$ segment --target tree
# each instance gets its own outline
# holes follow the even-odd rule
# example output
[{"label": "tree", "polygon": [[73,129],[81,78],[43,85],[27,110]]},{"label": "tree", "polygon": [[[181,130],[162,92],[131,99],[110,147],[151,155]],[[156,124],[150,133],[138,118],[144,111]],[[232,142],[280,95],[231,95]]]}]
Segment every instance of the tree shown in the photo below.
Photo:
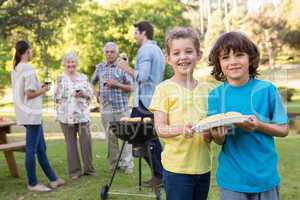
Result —
[{"label": "tree", "polygon": [[[138,48],[135,43],[133,36],[134,24],[142,20],[150,21],[155,26],[154,37],[160,47],[164,49],[164,43],[165,33],[168,28],[175,26],[190,25],[189,21],[182,16],[184,9],[184,5],[178,1],[168,0],[156,0],[145,2],[127,0],[125,5],[124,0],[111,4],[103,6],[93,2],[87,2],[83,4],[77,14],[70,18],[70,24],[68,28],[69,36],[71,38],[64,42],[64,49],[69,50],[75,49],[78,53],[81,59],[81,70],[87,74],[91,75],[95,68],[96,64],[104,60],[102,49],[105,43],[112,40],[118,44],[121,52],[126,52],[129,56],[132,66]],[[171,75],[169,67],[167,71],[167,78]]]},{"label": "tree", "polygon": [[65,18],[70,15],[75,11],[80,0],[62,0],[58,1],[54,0],[29,0],[31,1],[23,0],[2,0],[0,3],[0,10],[1,14],[0,23],[0,32],[4,40],[5,39],[12,36],[16,40],[23,38],[31,39],[31,42],[37,44],[38,48],[35,49],[40,58],[40,65],[45,67],[45,76],[48,76],[48,69],[52,64],[51,56],[49,53],[49,48],[57,43],[59,39],[61,29],[65,23]]},{"label": "tree", "polygon": [[[276,58],[278,54],[281,50],[284,47],[299,48],[300,34],[299,30],[292,27],[292,25],[297,26],[294,22],[300,19],[299,16],[292,19],[292,23],[289,19],[286,14],[287,12],[287,7],[289,8],[288,10],[291,11],[296,8],[289,7],[294,1],[286,1],[285,3],[280,5],[280,7],[276,7],[276,12],[274,12],[274,5],[266,5],[261,8],[259,12],[250,13],[247,18],[247,30],[251,33],[251,37],[258,43],[263,45],[263,53],[265,49],[268,55],[269,65],[271,68],[274,66]],[[299,25],[300,28],[300,22]]]}]

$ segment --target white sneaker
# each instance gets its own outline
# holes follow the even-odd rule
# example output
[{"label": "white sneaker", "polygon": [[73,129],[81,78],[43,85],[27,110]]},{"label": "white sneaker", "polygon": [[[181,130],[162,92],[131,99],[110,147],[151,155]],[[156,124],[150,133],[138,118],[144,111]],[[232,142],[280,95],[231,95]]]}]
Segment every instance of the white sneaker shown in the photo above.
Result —
[{"label": "white sneaker", "polygon": [[65,181],[63,179],[57,178],[57,180],[55,181],[51,181],[49,184],[49,186],[53,189],[57,188],[65,184]]},{"label": "white sneaker", "polygon": [[48,192],[52,191],[51,189],[46,186],[42,184],[38,184],[34,186],[32,186],[28,185],[27,187],[29,191],[38,192]]}]

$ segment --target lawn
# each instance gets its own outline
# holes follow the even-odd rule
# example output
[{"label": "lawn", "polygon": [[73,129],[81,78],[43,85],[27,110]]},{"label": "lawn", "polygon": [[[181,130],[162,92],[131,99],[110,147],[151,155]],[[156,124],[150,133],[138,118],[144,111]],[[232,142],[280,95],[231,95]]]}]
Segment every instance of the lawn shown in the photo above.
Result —
[{"label": "lawn", "polygon": [[[66,180],[67,185],[53,192],[45,194],[41,194],[31,193],[26,190],[26,178],[24,168],[24,153],[15,153],[19,169],[22,177],[18,179],[11,177],[1,152],[0,161],[0,200],[30,200],[34,199],[65,200],[90,200],[99,199],[99,191],[102,185],[107,183],[111,175],[108,169],[108,163],[106,159],[106,151],[105,142],[97,139],[93,139],[93,149],[94,163],[98,176],[96,177],[83,177],[78,180],[72,180],[67,177],[66,172],[66,159],[65,144],[60,131],[59,127],[55,121],[53,116],[45,116],[45,127],[47,139],[47,143],[48,155],[55,171],[60,177]],[[293,136],[283,139],[277,139],[276,142],[280,158],[279,163],[279,168],[282,179],[281,190],[281,199],[286,200],[295,200],[300,198],[300,162],[298,152],[300,141],[299,136]],[[122,172],[118,172],[112,187],[110,191],[128,193],[137,193],[141,194],[152,195],[153,191],[143,189],[141,193],[138,192],[137,183],[138,185],[138,170],[137,159],[135,159],[135,169],[133,175],[127,175]],[[209,200],[217,200],[219,195],[214,176],[215,170],[217,163],[216,159],[219,149],[216,145],[213,145],[213,171],[212,182],[209,196]],[[23,128],[15,127],[9,139],[13,140],[17,140],[24,137]],[[109,199],[122,200],[135,200],[148,199],[144,197],[125,196],[115,195],[110,195]],[[101,128],[97,114],[92,115],[92,127],[93,131],[99,131]],[[143,179],[149,179],[150,175],[149,169],[143,161]],[[42,173],[40,168],[37,169],[40,182],[47,183],[47,180]],[[12,114],[8,113],[2,115],[13,118]]]}]

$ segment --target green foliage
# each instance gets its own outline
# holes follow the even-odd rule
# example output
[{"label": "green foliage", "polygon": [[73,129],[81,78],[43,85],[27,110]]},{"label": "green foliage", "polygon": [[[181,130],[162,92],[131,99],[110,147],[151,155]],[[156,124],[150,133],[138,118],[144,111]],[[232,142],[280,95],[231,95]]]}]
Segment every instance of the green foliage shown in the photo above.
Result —
[{"label": "green foliage", "polygon": [[0,21],[0,32],[3,40],[9,39],[11,42],[10,46],[12,48],[16,41],[20,39],[25,39],[32,43],[37,58],[35,61],[37,65],[42,67],[43,73],[46,77],[48,72],[48,67],[52,66],[54,60],[52,55],[47,50],[56,45],[60,39],[61,35],[61,29],[65,23],[65,19],[76,10],[77,5],[80,0],[62,0],[58,1],[54,0],[37,0],[25,1],[5,0],[0,3],[0,10],[1,14]]},{"label": "green foliage", "polygon": [[222,23],[223,15],[223,14],[221,10],[216,10],[216,11],[212,13],[212,18],[214,19],[209,25],[208,23],[207,31],[205,35],[204,45],[205,49],[204,54],[204,59],[207,60],[208,56],[210,50],[221,33],[223,33],[225,29],[225,26],[223,22]]},{"label": "green foliage", "polygon": [[[225,20],[225,1],[191,0],[187,5],[178,0],[154,0],[150,1],[132,0],[121,0],[109,1],[105,4],[100,4],[95,1],[87,0],[34,0],[30,1],[10,0],[0,0],[0,72],[1,84],[0,89],[9,83],[9,73],[12,57],[11,50],[18,39],[25,39],[31,42],[35,52],[33,63],[38,69],[39,75],[46,76],[48,72],[54,78],[63,71],[60,62],[65,52],[76,51],[81,59],[80,70],[85,73],[91,75],[97,63],[104,61],[102,49],[106,42],[113,41],[119,45],[120,51],[128,54],[133,67],[138,47],[135,43],[133,36],[133,24],[142,20],[149,20],[155,27],[154,38],[160,47],[164,49],[164,39],[166,30],[171,27],[178,26],[192,26],[198,30],[204,25],[203,34],[200,35],[204,45],[204,57],[203,62],[207,62],[207,56],[211,47],[220,34],[226,31],[225,24],[229,24],[229,30],[236,30],[246,32],[258,45],[263,56],[262,60],[277,59],[277,53],[281,60],[286,57],[283,62],[297,62],[300,37],[300,18],[299,11],[300,5],[298,0],[283,0],[279,7],[267,7],[271,4],[265,3],[263,9],[256,13],[250,12],[247,8],[245,1],[227,1],[227,16]],[[165,78],[172,76],[172,70],[168,65],[166,69]],[[201,13],[204,19],[200,23]],[[205,6],[200,10],[199,5]]]},{"label": "green foliage", "polygon": [[[44,124],[45,136],[47,140],[47,154],[53,168],[58,176],[66,181],[66,185],[49,193],[33,193],[28,191],[26,187],[27,182],[24,161],[24,153],[14,153],[18,166],[21,178],[12,178],[6,165],[5,156],[0,156],[1,169],[0,174],[0,186],[1,184],[0,197],[1,200],[21,199],[33,199],[40,200],[44,199],[51,200],[79,200],[77,199],[92,200],[99,199],[99,191],[102,186],[108,183],[111,177],[109,170],[109,163],[106,158],[107,150],[105,142],[97,139],[93,138],[93,163],[98,176],[97,177],[83,176],[78,180],[73,180],[68,177],[67,172],[67,167],[66,148],[62,133],[60,128],[54,117],[45,115],[44,118]],[[299,146],[300,138],[291,136],[287,138],[275,140],[279,156],[279,160],[278,169],[282,179],[280,190],[281,199],[288,200],[294,200],[299,199],[300,195],[299,185],[300,171],[299,167],[300,163],[299,156]],[[145,194],[154,195],[153,190],[144,188],[139,192],[137,187],[138,181],[138,159],[134,159],[135,165],[133,174],[127,175],[121,171],[117,172],[110,191],[119,192]],[[220,146],[212,143],[211,148],[213,165],[212,163],[211,184],[208,200],[216,200],[220,199],[219,192],[215,177],[216,169],[218,165],[218,154],[220,150]],[[8,138],[11,140],[20,140],[24,139],[24,128],[16,125],[12,130],[13,134]],[[109,199],[122,200],[133,200],[150,199],[137,196],[132,196],[116,195],[110,194]],[[93,116],[91,120],[92,135],[101,130],[99,126],[99,116]],[[142,160],[142,180],[146,180],[151,177],[151,173],[146,163]],[[37,168],[37,175],[41,183],[46,184],[49,182],[39,166]],[[14,113],[5,113],[4,115],[8,117],[14,118]],[[165,199],[165,193],[162,189],[163,199]]]},{"label": "green foliage", "polygon": [[291,102],[293,96],[296,91],[296,89],[292,88],[282,87],[278,87],[279,92],[281,95],[283,100],[289,102]]},{"label": "green foliage", "polygon": [[96,64],[105,60],[102,50],[105,43],[109,41],[115,41],[119,46],[120,52],[126,52],[129,56],[129,58],[132,66],[138,48],[135,43],[133,36],[134,24],[142,20],[150,21],[155,26],[154,37],[160,47],[163,48],[165,32],[169,27],[184,25],[188,25],[189,21],[183,18],[182,13],[184,9],[184,5],[178,2],[175,2],[171,0],[164,0],[162,1],[153,1],[145,2],[127,1],[126,5],[124,1],[104,7],[102,7],[95,3],[89,2],[84,3],[77,14],[70,19],[70,25],[67,27],[69,35],[63,44],[64,50],[69,51],[75,49],[78,53],[81,59],[81,70],[90,75],[94,70]]}]

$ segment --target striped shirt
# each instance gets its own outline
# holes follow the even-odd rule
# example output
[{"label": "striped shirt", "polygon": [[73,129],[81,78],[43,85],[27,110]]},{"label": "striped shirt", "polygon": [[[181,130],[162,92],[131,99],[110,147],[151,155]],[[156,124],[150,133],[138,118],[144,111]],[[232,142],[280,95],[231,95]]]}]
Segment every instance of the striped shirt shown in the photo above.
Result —
[{"label": "striped shirt", "polygon": [[95,86],[99,81],[100,101],[103,107],[104,106],[108,104],[112,104],[112,112],[125,112],[129,110],[129,97],[130,93],[119,88],[112,88],[108,87],[105,85],[105,81],[111,79],[115,80],[122,84],[132,85],[133,81],[131,77],[117,66],[116,62],[109,66],[108,63],[104,62],[97,65],[96,64],[96,69],[92,77],[91,83]]}]

